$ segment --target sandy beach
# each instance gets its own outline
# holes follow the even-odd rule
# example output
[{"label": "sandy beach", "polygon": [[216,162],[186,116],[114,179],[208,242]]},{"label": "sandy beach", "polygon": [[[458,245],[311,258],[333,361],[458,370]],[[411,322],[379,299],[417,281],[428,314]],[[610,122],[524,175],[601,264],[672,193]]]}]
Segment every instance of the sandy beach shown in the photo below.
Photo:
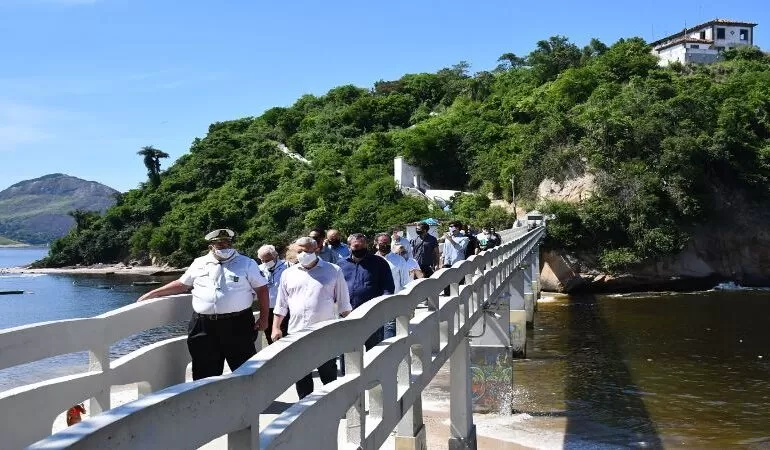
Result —
[{"label": "sandy beach", "polygon": [[146,276],[177,275],[183,273],[185,269],[176,268],[165,266],[128,266],[121,264],[99,264],[90,266],[70,266],[59,268],[32,268],[20,267],[0,268],[0,274],[56,274],[79,275],[142,275]]}]

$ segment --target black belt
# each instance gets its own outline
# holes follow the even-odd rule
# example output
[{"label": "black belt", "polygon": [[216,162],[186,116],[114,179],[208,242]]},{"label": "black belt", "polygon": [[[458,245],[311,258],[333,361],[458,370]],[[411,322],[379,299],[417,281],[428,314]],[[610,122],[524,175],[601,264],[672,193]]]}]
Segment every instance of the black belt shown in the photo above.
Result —
[{"label": "black belt", "polygon": [[195,312],[193,314],[193,318],[202,318],[210,320],[219,320],[241,316],[241,315],[252,314],[252,309],[248,308],[241,311],[235,312],[216,314],[202,314]]}]

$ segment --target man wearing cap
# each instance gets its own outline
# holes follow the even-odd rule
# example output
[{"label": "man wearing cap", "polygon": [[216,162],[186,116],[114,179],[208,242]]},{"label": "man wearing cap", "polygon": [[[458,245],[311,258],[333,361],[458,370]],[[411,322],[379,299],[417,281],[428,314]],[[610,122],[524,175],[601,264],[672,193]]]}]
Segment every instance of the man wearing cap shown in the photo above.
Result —
[{"label": "man wearing cap", "polygon": [[[209,242],[209,253],[196,259],[180,278],[145,294],[136,301],[142,301],[160,297],[192,291],[193,316],[188,326],[188,347],[192,360],[193,380],[222,374],[225,360],[233,371],[256,353],[255,340],[257,330],[264,330],[267,324],[269,304],[267,282],[260,272],[256,261],[238,253],[231,245],[236,234],[230,229],[217,229],[206,235],[205,239]],[[252,310],[252,304],[256,295],[261,316],[255,325]]]}]

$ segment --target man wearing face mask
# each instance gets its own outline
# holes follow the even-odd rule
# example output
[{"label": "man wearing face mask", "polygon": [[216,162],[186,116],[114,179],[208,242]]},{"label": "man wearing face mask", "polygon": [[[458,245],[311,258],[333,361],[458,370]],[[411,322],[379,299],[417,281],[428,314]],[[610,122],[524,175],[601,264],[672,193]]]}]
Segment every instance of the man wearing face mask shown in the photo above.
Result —
[{"label": "man wearing face mask", "polygon": [[451,223],[450,222],[449,230],[445,235],[442,255],[443,267],[450,267],[457,262],[465,259],[466,255],[466,251],[469,242],[469,238],[461,234],[462,224],[456,221]]},{"label": "man wearing face mask", "polygon": [[[280,327],[288,315],[288,334],[296,333],[308,328],[313,324],[328,320],[336,319],[335,303],[340,316],[346,317],[351,310],[350,300],[346,282],[340,268],[319,258],[316,252],[316,240],[310,237],[303,237],[296,240],[294,244],[297,251],[298,264],[287,268],[281,277],[274,314],[274,321],[272,327],[272,340],[279,340],[284,334]],[[322,383],[326,384],[337,379],[336,358],[327,361],[317,368]],[[296,383],[296,389],[300,400],[313,391],[312,372]]]},{"label": "man wearing face mask", "polygon": [[335,255],[335,259],[337,262],[346,258],[350,256],[350,252],[349,248],[346,244],[341,242],[341,237],[339,231],[334,229],[329,229],[326,234],[326,247]]},{"label": "man wearing face mask", "polygon": [[[348,241],[351,252],[351,256],[339,262],[340,267],[344,275],[350,294],[351,305],[354,309],[377,296],[394,294],[395,288],[394,280],[388,263],[382,258],[368,252],[366,237],[362,234],[357,233],[349,236]],[[368,351],[383,339],[383,329],[381,328],[366,340],[365,346]]]},{"label": "man wearing face mask", "polygon": [[394,251],[395,246],[400,245],[406,249],[407,253],[410,258],[413,256],[410,241],[406,237],[402,236],[403,230],[400,226],[396,226],[392,228],[391,241],[391,251]]},{"label": "man wearing face mask", "polygon": [[[160,297],[192,291],[193,316],[188,326],[188,347],[192,360],[193,380],[221,375],[226,361],[231,370],[235,370],[256,353],[254,330],[264,330],[267,326],[269,299],[267,282],[260,272],[256,261],[240,254],[231,246],[235,233],[228,229],[217,229],[206,235],[205,239],[209,242],[209,253],[196,259],[179,279],[171,282],[140,297],[137,302]],[[260,316],[256,325],[252,311],[255,294],[258,301]]]},{"label": "man wearing face mask", "polygon": [[[289,265],[285,260],[280,259],[278,253],[273,245],[263,245],[257,252],[258,259],[263,262],[259,266],[260,271],[265,279],[268,281],[269,299],[269,313],[267,327],[264,331],[268,344],[272,344],[272,326],[274,319],[274,308],[276,303],[278,288],[282,274]],[[288,326],[289,320],[285,319],[282,323],[281,329],[284,335],[288,333]]]},{"label": "man wearing face mask", "polygon": [[411,240],[411,245],[413,252],[414,258],[419,265],[421,271],[425,277],[429,277],[433,274],[435,269],[439,267],[439,244],[436,237],[429,233],[430,226],[426,222],[421,222],[417,228],[417,237]]}]

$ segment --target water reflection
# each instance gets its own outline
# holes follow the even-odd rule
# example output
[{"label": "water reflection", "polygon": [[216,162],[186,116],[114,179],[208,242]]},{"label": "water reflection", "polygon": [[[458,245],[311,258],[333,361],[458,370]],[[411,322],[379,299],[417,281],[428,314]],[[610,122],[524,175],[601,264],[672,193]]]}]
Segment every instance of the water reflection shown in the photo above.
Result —
[{"label": "water reflection", "polygon": [[642,391],[633,381],[630,369],[614,335],[603,316],[595,295],[572,296],[569,301],[566,380],[566,407],[567,425],[564,445],[568,449],[577,438],[582,446],[585,432],[590,422],[610,427],[606,432],[597,434],[597,427],[592,427],[591,439],[595,441],[648,448],[661,448],[662,444],[656,427],[642,399],[642,395],[651,395]]},{"label": "water reflection", "polygon": [[705,292],[686,294],[643,294],[570,298],[564,297],[541,303],[528,344],[528,359],[514,362],[513,410],[533,416],[527,423],[532,433],[554,433],[566,431],[563,446],[589,448],[593,445],[681,448],[719,448],[754,447],[770,444],[770,424],[766,419],[770,398],[770,292]]}]

